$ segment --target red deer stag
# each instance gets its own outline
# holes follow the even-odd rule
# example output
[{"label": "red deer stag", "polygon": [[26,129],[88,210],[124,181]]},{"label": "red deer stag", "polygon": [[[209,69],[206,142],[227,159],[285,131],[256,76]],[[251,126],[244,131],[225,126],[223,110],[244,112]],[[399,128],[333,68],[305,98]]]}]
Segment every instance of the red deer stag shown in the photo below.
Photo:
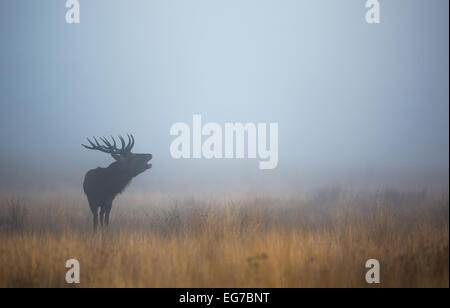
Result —
[{"label": "red deer stag", "polygon": [[98,208],[100,208],[100,226],[109,225],[109,217],[113,201],[117,195],[123,192],[132,179],[141,173],[152,167],[152,165],[147,163],[152,159],[152,154],[133,154],[131,151],[134,145],[134,137],[128,134],[128,142],[126,145],[123,137],[119,136],[121,144],[121,149],[117,148],[115,139],[111,137],[112,143],[106,138],[100,138],[104,145],[99,144],[96,138],[93,138],[94,142],[87,138],[90,146],[82,144],[83,147],[92,150],[97,150],[111,155],[116,160],[106,168],[98,167],[87,172],[84,179],[83,187],[89,203],[90,208],[93,214],[93,220],[94,230],[97,230],[98,220]]}]

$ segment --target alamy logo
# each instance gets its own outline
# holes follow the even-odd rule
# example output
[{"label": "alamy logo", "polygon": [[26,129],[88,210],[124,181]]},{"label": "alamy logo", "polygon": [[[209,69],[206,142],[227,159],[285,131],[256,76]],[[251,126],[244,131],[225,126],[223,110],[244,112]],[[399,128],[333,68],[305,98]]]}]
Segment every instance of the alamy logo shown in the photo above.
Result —
[{"label": "alamy logo", "polygon": [[[278,123],[269,123],[269,134],[267,134],[267,123],[255,123],[225,123],[223,131],[219,124],[212,122],[207,123],[202,126],[201,114],[193,115],[192,140],[192,154],[191,151],[191,130],[188,124],[181,122],[173,124],[170,129],[170,135],[177,136],[170,145],[170,150],[171,156],[175,159],[188,159],[192,158],[197,159],[203,158],[208,159],[234,159],[241,159],[245,158],[245,142],[247,139],[247,158],[260,158],[259,169],[273,169],[277,167],[278,163]],[[203,142],[202,138],[203,136],[208,136]]]},{"label": "alamy logo", "polygon": [[[65,18],[67,23],[71,24],[75,23],[76,24],[80,23],[80,4],[78,0],[67,0],[65,5],[68,10],[67,10]],[[366,0],[366,6],[369,10],[366,13],[365,18],[367,23],[372,24],[380,24],[380,4],[378,0]]]},{"label": "alamy logo", "polygon": [[366,12],[366,13],[365,17],[368,24],[379,24],[380,22],[380,4],[378,0],[367,0],[366,4],[366,8],[370,9]]},{"label": "alamy logo", "polygon": [[379,284],[380,282],[380,264],[378,260],[374,259],[368,259],[365,265],[368,270],[365,278],[367,283],[370,284]]},{"label": "alamy logo", "polygon": [[66,13],[65,19],[68,24],[76,23],[76,24],[80,23],[80,4],[78,0],[67,0],[65,5],[68,9]]},{"label": "alamy logo", "polygon": [[78,260],[74,259],[70,259],[66,261],[65,267],[69,269],[66,273],[65,279],[68,284],[79,284],[80,282],[80,265]]}]

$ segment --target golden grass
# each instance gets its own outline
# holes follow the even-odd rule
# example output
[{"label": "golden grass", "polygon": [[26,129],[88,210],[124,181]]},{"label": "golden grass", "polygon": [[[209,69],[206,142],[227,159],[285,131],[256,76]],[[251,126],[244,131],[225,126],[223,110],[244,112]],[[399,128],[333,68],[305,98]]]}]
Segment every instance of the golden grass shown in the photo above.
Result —
[{"label": "golden grass", "polygon": [[109,231],[95,234],[91,231],[90,214],[84,199],[50,197],[16,201],[5,198],[0,207],[0,287],[70,287],[65,282],[65,260],[72,258],[79,260],[81,267],[81,283],[77,287],[375,287],[365,284],[365,261],[374,258],[381,262],[381,287],[449,287],[449,209],[448,196],[429,196],[419,193],[386,192],[375,194],[362,194],[333,191],[304,196],[278,197],[246,196],[235,198],[173,200],[169,197],[157,196],[118,200],[112,213],[112,225]]}]

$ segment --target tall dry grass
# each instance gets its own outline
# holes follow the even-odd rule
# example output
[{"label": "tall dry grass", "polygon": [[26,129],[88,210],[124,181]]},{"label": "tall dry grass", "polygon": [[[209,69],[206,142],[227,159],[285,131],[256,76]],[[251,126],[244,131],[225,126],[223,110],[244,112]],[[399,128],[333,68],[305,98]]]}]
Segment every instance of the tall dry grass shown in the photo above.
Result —
[{"label": "tall dry grass", "polygon": [[449,287],[449,206],[448,195],[428,195],[422,192],[408,192],[386,191],[379,193],[354,193],[337,190],[329,190],[313,194],[282,197],[255,195],[208,198],[173,198],[162,195],[122,197],[115,203],[112,213],[112,224],[108,232],[92,233],[90,212],[83,198],[70,196],[26,196],[20,200],[5,196],[0,202],[0,287],[69,287],[65,282],[65,262],[72,257],[80,261],[81,269],[81,287],[365,287],[365,261],[374,258],[381,262],[381,287]]}]

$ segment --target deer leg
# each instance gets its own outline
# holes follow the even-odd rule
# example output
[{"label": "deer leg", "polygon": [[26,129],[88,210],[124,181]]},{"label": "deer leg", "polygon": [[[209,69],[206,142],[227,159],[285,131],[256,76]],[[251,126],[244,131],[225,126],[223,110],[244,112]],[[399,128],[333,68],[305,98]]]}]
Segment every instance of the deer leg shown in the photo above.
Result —
[{"label": "deer leg", "polygon": [[102,228],[104,226],[104,222],[105,208],[106,207],[102,206],[100,208],[100,224]]},{"label": "deer leg", "polygon": [[110,212],[112,207],[112,203],[108,204],[108,205],[105,210],[105,224],[108,228],[109,224],[109,220]]},{"label": "deer leg", "polygon": [[93,223],[94,233],[97,229],[98,221],[98,211],[97,207],[93,202],[89,201],[89,206],[93,215]]},{"label": "deer leg", "polygon": [[93,221],[94,233],[97,229],[98,221],[98,214],[97,210],[94,210],[93,213]]}]

